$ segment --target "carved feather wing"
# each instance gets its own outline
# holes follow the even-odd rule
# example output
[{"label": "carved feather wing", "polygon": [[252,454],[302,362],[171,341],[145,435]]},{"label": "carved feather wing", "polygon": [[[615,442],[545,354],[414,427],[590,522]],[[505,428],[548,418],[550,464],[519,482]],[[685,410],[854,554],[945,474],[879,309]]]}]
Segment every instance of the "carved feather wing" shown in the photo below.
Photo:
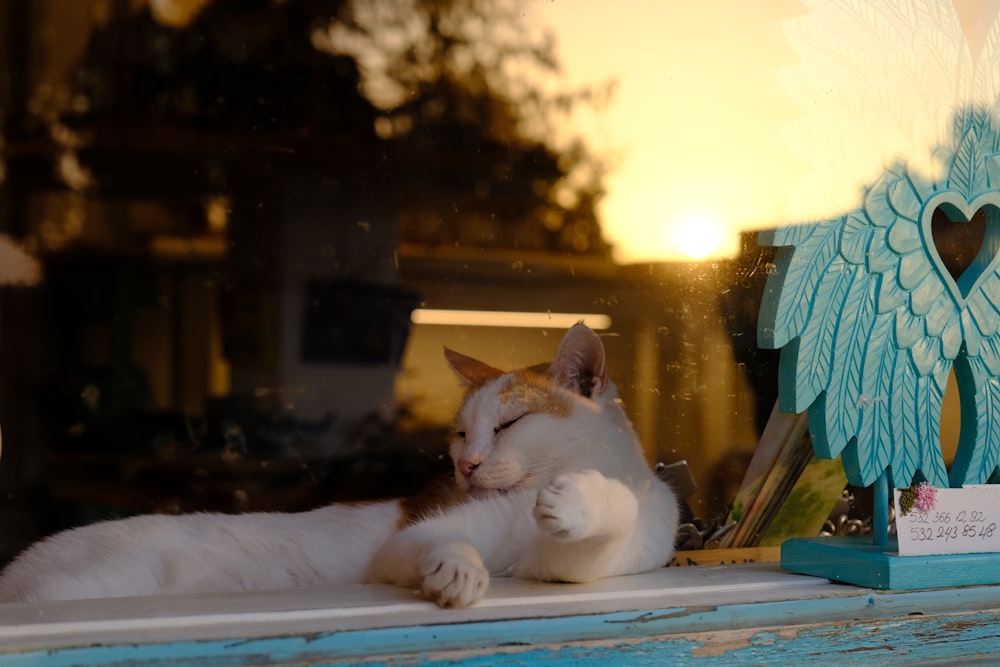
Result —
[{"label": "carved feather wing", "polygon": [[[829,458],[841,455],[850,482],[869,486],[888,468],[896,485],[906,486],[918,475],[938,486],[948,486],[949,478],[939,446],[941,407],[948,376],[954,364],[960,387],[963,425],[958,457],[951,471],[951,483],[983,482],[996,472],[1000,451],[1000,264],[1000,193],[997,189],[1000,136],[989,112],[969,112],[955,121],[955,141],[945,154],[946,179],[936,185],[920,178],[901,163],[889,168],[866,192],[861,206],[841,217],[815,223],[783,227],[761,234],[760,243],[779,247],[766,287],[758,327],[758,343],[765,348],[782,348],[779,373],[780,405],[787,412],[810,411],[810,429],[816,454]],[[933,242],[930,218],[938,208],[967,219],[982,208],[988,217],[986,241],[979,255],[956,282],[946,270]]]},{"label": "carved feather wing", "polygon": [[[935,484],[947,481],[939,449],[924,450],[913,446],[920,421],[936,441],[939,419],[927,419],[928,414],[939,413],[947,371],[942,378],[937,366],[918,365],[911,349],[934,346],[934,337],[921,330],[918,316],[906,305],[904,314],[896,315],[909,293],[933,277],[928,261],[921,263],[919,246],[899,254],[889,247],[890,233],[896,225],[916,225],[904,194],[910,183],[897,171],[890,171],[869,191],[863,207],[837,219],[806,225],[784,227],[762,235],[761,244],[779,246],[774,269],[768,280],[758,328],[758,340],[761,347],[782,348],[779,376],[781,409],[797,413],[810,409],[810,429],[816,454],[830,459],[841,454],[849,481],[868,486],[890,465],[897,475],[911,478],[918,468]],[[896,193],[897,207],[893,207],[891,193]],[[897,346],[897,329],[903,334]]]},{"label": "carved feather wing", "polygon": [[[809,224],[783,227],[761,235],[761,243],[779,247],[760,313],[758,336],[761,347],[782,348],[779,376],[781,408],[789,412],[809,411],[811,435],[817,455],[842,458],[850,482],[869,486],[887,469],[898,487],[920,476],[939,486],[986,481],[997,474],[1000,461],[1000,263],[1000,142],[996,124],[1000,105],[1000,2],[958,4],[945,0],[801,0],[807,11],[783,26],[798,61],[784,76],[785,90],[804,113],[785,133],[786,144],[811,167],[798,196],[847,213]],[[956,281],[945,268],[932,240],[930,218],[940,208],[954,221],[984,210],[988,230],[981,253]],[[948,475],[940,449],[941,405],[952,368],[959,383],[962,425],[958,453]],[[816,218],[815,208],[793,200],[789,208]],[[858,201],[856,183],[868,183]]]}]

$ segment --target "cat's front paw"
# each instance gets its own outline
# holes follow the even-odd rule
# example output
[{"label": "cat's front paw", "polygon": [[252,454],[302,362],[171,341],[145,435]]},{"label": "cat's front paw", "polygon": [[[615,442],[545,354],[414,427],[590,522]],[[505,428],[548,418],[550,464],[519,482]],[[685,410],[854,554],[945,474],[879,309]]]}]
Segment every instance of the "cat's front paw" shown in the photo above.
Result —
[{"label": "cat's front paw", "polygon": [[466,607],[475,603],[483,597],[488,586],[489,575],[478,552],[472,545],[464,543],[456,543],[435,547],[421,563],[420,568],[423,595],[443,607]]},{"label": "cat's front paw", "polygon": [[580,541],[593,535],[595,527],[595,519],[587,496],[601,497],[599,489],[608,481],[595,469],[559,475],[545,487],[539,491],[534,509],[534,517],[540,529],[558,540],[566,542]]}]

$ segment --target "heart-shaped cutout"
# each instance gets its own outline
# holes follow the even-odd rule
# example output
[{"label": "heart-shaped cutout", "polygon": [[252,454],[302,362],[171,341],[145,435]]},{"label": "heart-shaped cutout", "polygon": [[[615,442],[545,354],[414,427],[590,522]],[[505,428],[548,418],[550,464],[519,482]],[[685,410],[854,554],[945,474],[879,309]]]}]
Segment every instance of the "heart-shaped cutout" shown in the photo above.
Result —
[{"label": "heart-shaped cutout", "polygon": [[924,245],[942,280],[949,287],[956,302],[961,305],[1000,260],[997,253],[1000,248],[1000,193],[990,193],[981,196],[970,202],[954,191],[944,191],[931,198],[925,205],[922,220],[922,230]]},{"label": "heart-shaped cutout", "polygon": [[968,271],[976,271],[974,264],[981,253],[986,231],[986,208],[981,208],[974,212],[969,220],[952,218],[953,212],[949,212],[946,207],[937,207],[932,214],[931,225],[933,244],[944,266],[955,281],[964,297],[968,297],[968,292],[962,289],[962,276]]}]

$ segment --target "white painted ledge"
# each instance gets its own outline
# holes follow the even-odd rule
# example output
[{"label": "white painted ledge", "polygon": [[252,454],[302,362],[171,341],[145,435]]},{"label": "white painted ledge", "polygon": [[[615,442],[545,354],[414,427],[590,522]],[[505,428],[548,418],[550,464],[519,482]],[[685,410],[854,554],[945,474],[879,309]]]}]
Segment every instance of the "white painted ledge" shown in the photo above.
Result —
[{"label": "white painted ledge", "polygon": [[759,665],[776,663],[815,666],[885,664],[994,664],[1000,651],[1000,585],[908,591],[878,591],[785,572],[774,563],[671,568],[583,585],[563,585],[504,579],[494,581],[486,599],[469,610],[442,610],[410,591],[386,586],[355,586],[336,589],[106,600],[0,606],[0,667],[36,666],[42,664],[100,667],[199,665],[409,664],[481,667],[498,663],[613,667],[651,664]]},{"label": "white painted ledge", "polygon": [[649,610],[711,608],[743,604],[807,599],[833,595],[858,594],[855,588],[832,584],[824,579],[782,572],[775,563],[667,568],[644,574],[603,580],[589,584],[551,584],[515,579],[494,579],[485,599],[471,609],[442,609],[418,597],[414,591],[380,585],[286,591],[112,599],[0,605],[0,652],[46,649],[122,642],[137,643],[298,635],[390,627],[404,627]]}]

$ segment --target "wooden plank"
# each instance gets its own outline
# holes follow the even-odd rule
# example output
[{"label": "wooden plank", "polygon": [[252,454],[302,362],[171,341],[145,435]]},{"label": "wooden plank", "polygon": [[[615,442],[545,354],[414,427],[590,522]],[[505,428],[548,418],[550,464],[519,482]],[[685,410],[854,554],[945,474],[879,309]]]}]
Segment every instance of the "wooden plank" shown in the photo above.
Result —
[{"label": "wooden plank", "polygon": [[347,586],[335,589],[310,588],[298,590],[94,600],[0,605],[0,651],[29,647],[54,648],[82,643],[101,643],[236,638],[281,632],[302,634],[424,624],[442,624],[613,612],[625,609],[634,610],[786,600],[817,595],[816,591],[834,588],[827,580],[785,573],[773,563],[738,566],[707,566],[695,568],[665,568],[643,574],[605,579],[586,584],[554,584],[522,579],[494,578],[486,598],[473,608],[458,610],[441,609],[417,596],[416,592],[390,586]]},{"label": "wooden plank", "polygon": [[584,585],[560,585],[509,579],[497,580],[483,605],[466,610],[441,610],[404,590],[381,586],[217,596],[185,596],[29,605],[0,605],[0,665],[196,665],[407,664],[440,665],[563,664],[692,664],[739,665],[778,662],[785,664],[827,664],[832,659],[844,664],[954,663],[1000,650],[1000,587],[880,592],[782,572],[775,564],[673,568]]},{"label": "wooden plank", "polygon": [[[945,603],[956,599],[953,590],[946,593],[907,593],[867,594],[707,608],[703,606],[596,614],[435,625],[421,625],[299,635],[249,637],[244,640],[179,641],[156,644],[129,642],[0,655],[0,665],[71,665],[264,664],[281,665],[326,663],[454,665],[545,664],[691,664],[742,665],[776,661],[788,664],[827,664],[835,655],[842,664],[905,664],[978,658],[997,650],[1000,634],[996,608],[964,613]],[[996,589],[987,591],[991,602],[996,601]]]}]

